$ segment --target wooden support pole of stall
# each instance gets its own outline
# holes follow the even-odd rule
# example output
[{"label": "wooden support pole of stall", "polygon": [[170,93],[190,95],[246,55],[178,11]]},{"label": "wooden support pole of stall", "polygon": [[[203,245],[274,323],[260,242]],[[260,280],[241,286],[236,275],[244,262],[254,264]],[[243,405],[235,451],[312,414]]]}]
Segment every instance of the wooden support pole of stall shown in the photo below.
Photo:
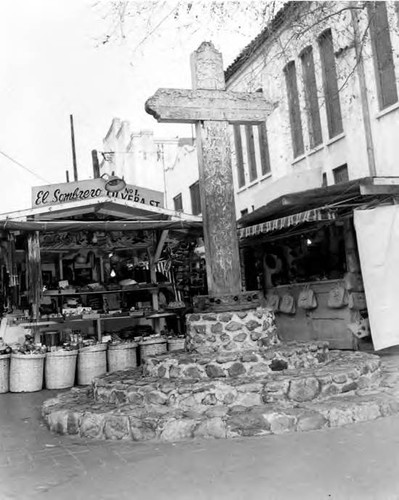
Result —
[{"label": "wooden support pole of stall", "polygon": [[155,251],[154,257],[154,261],[155,263],[159,260],[162,253],[162,251],[164,247],[164,245],[169,233],[169,230],[163,230],[161,233],[161,235],[159,240],[157,244],[157,247]]},{"label": "wooden support pole of stall", "polygon": [[[41,259],[40,252],[40,245],[39,232],[36,231],[28,235],[28,260],[27,265],[29,289],[28,290],[28,294],[29,300],[32,306],[32,320],[37,321],[40,315],[39,310],[42,293]],[[35,341],[40,341],[40,335],[38,331],[35,331]]]},{"label": "wooden support pole of stall", "polygon": [[354,227],[353,222],[353,218],[349,218],[344,220],[344,234],[345,250],[347,266],[347,271],[353,273],[360,273],[360,263],[357,249],[356,240],[356,236]]}]

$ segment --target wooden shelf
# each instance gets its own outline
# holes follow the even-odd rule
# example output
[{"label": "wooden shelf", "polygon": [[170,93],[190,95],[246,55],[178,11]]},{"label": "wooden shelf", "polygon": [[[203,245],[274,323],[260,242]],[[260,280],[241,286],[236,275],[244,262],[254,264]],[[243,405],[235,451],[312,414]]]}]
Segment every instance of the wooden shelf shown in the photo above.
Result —
[{"label": "wooden shelf", "polygon": [[143,291],[147,291],[156,290],[163,287],[171,287],[173,283],[167,282],[161,284],[141,286],[138,286],[134,288],[124,289],[109,290],[89,291],[70,292],[66,291],[46,291],[42,294],[45,296],[61,297],[62,296],[74,296],[99,294],[122,293],[136,292]]}]

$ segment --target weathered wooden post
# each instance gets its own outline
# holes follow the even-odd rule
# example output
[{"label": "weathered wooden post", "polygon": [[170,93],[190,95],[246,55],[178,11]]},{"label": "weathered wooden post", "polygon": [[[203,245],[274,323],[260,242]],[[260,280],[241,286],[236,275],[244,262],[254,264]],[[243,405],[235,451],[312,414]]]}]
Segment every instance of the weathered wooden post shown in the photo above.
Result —
[{"label": "weathered wooden post", "polygon": [[236,308],[254,298],[254,293],[243,293],[241,289],[241,277],[238,238],[237,234],[229,130],[229,123],[263,123],[273,107],[264,100],[263,93],[230,92],[226,90],[223,68],[222,56],[210,42],[204,42],[192,55],[192,74],[193,90],[160,89],[146,103],[146,111],[154,116],[159,122],[172,123],[195,123],[197,132],[197,144],[202,213],[204,225],[204,235],[208,288],[210,299],[203,307],[216,302],[220,309]]}]

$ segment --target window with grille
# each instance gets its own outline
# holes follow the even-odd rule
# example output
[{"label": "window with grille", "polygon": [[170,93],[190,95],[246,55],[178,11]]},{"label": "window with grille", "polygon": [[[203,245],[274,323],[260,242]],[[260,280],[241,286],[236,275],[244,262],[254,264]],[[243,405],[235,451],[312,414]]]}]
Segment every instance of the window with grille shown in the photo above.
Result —
[{"label": "window with grille", "polygon": [[192,213],[193,215],[197,215],[201,213],[201,209],[200,190],[199,183],[198,181],[191,185],[190,187],[191,205],[192,209]]},{"label": "window with grille", "polygon": [[303,50],[300,57],[302,65],[303,80],[305,93],[306,108],[308,121],[309,139],[310,147],[313,148],[322,143],[322,133],[316,81],[313,53],[312,47],[310,46]]},{"label": "window with grille", "polygon": [[183,207],[182,194],[180,193],[175,197],[173,198],[174,206],[175,211],[183,211]]},{"label": "window with grille", "polygon": [[322,73],[323,85],[329,135],[330,139],[343,132],[343,128],[341,111],[339,93],[333,44],[332,33],[330,28],[322,33],[318,40],[320,53]]},{"label": "window with grille", "polygon": [[398,98],[392,49],[386,6],[386,2],[368,2],[367,5],[369,19],[370,33],[376,78],[379,106],[381,110],[397,102]]},{"label": "window with grille", "polygon": [[304,146],[299,100],[295,62],[291,61],[285,66],[284,71],[286,83],[288,99],[289,116],[290,122],[293,151],[294,159],[304,153]]},{"label": "window with grille", "polygon": [[349,181],[348,169],[347,164],[345,164],[333,169],[333,171],[334,183],[337,184],[347,182]]}]

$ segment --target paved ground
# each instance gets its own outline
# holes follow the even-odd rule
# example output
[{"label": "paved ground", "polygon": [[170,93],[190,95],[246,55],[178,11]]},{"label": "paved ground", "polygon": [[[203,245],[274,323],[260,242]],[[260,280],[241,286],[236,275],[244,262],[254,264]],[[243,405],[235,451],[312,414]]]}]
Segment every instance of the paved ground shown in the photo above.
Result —
[{"label": "paved ground", "polygon": [[[253,499],[360,500],[399,500],[399,416],[392,417],[336,429],[248,439],[195,441],[173,444],[89,441],[51,434],[40,421],[40,406],[42,401],[52,396],[57,391],[44,391],[31,394],[0,394],[0,500],[51,499],[57,500],[166,499],[249,500]],[[399,368],[399,353],[387,352],[386,362]]]}]

